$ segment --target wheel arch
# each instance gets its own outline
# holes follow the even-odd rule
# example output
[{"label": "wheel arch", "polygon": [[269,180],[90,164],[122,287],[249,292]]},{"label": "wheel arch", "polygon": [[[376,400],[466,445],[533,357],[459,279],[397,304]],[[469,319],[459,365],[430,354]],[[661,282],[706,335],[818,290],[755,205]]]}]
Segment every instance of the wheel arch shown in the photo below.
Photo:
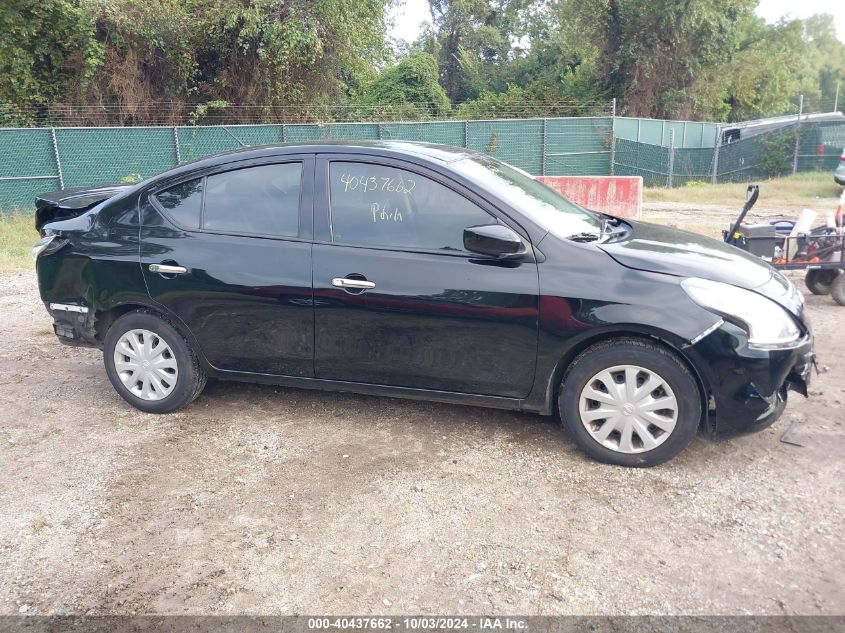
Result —
[{"label": "wheel arch", "polygon": [[204,370],[208,372],[215,370],[207,361],[201,347],[191,331],[180,318],[160,305],[153,302],[143,302],[135,300],[104,307],[96,310],[94,316],[94,329],[97,343],[102,347],[106,334],[116,320],[126,314],[136,311],[145,311],[157,315],[169,324],[186,339],[193,349]]},{"label": "wheel arch", "polygon": [[546,389],[546,410],[553,415],[557,414],[556,403],[566,371],[580,354],[594,345],[615,339],[638,339],[661,345],[674,353],[692,374],[698,387],[702,413],[702,418],[699,424],[700,428],[709,428],[709,407],[710,387],[702,373],[686,351],[689,347],[689,343],[668,332],[652,328],[630,325],[595,331],[591,331],[571,342],[554,367]]}]

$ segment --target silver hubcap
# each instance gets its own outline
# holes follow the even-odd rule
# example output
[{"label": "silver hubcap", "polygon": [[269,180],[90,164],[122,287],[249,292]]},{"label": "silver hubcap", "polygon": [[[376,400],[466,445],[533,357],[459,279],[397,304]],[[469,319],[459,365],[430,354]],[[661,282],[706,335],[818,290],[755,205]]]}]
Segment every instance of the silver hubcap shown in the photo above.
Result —
[{"label": "silver hubcap", "polygon": [[672,389],[664,379],[653,371],[634,365],[619,365],[601,371],[588,381],[581,393],[579,403],[579,412],[582,424],[596,441],[608,448],[623,453],[640,453],[652,450],[667,440],[674,429],[678,418],[678,404]]},{"label": "silver hubcap", "polygon": [[115,368],[122,383],[132,394],[144,400],[160,400],[168,396],[175,388],[178,377],[178,369],[175,357],[169,345],[155,333],[144,329],[133,329],[123,334],[118,341],[114,351],[114,360]]}]

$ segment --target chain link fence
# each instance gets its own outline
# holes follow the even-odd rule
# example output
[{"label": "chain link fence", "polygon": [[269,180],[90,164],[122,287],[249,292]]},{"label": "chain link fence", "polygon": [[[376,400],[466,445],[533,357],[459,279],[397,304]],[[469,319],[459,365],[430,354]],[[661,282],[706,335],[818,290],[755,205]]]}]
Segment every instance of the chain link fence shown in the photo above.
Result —
[{"label": "chain link fence", "polygon": [[0,128],[0,209],[30,209],[35,195],[45,191],[117,182],[152,176],[176,165],[217,153],[244,147],[283,143],[315,143],[340,140],[358,141],[399,140],[428,142],[463,147],[492,155],[536,175],[555,175],[608,173],[611,165],[612,117],[590,117],[407,122],[382,122],[152,127],[96,127]]},{"label": "chain link fence", "polygon": [[781,176],[792,173],[812,171],[833,172],[845,147],[845,119],[841,116],[831,115],[827,121],[822,118],[805,118],[799,123],[794,116],[792,121],[773,120],[726,126],[715,126],[714,142],[708,147],[690,147],[678,146],[673,133],[666,144],[644,143],[616,137],[615,162],[615,175],[642,175],[645,186],[670,187],[683,186],[690,182],[718,183],[727,182],[745,182]]},{"label": "chain link fence", "polygon": [[[50,112],[39,121],[64,125],[0,128],[0,210],[31,209],[34,196],[45,191],[124,181],[152,176],[176,165],[217,153],[250,146],[284,143],[315,143],[332,140],[362,141],[403,140],[445,144],[487,153],[536,175],[641,175],[646,186],[676,187],[691,182],[729,182],[755,180],[799,171],[835,169],[845,142],[845,119],[842,114],[791,116],[732,125],[616,117],[614,102],[602,104],[553,104],[546,106],[512,104],[495,112],[496,118],[434,120],[421,106],[408,110],[410,106],[361,109],[342,107],[298,111],[277,109],[274,115],[288,120],[282,123],[231,123],[227,121],[267,117],[266,109],[252,107],[247,114],[227,105],[225,124],[210,125],[132,126],[91,127],[66,123],[90,120],[91,114]],[[401,120],[408,113],[426,114],[427,120]],[[15,113],[5,112],[6,121]]]}]

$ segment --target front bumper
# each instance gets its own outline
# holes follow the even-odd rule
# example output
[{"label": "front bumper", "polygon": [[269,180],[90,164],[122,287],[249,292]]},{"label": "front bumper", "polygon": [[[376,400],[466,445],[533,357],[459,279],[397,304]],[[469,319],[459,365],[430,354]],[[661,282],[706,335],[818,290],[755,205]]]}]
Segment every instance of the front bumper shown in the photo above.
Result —
[{"label": "front bumper", "polygon": [[779,418],[785,407],[789,390],[807,396],[811,370],[815,363],[814,342],[810,332],[793,347],[778,349],[762,349],[748,346],[745,330],[726,322],[720,328],[697,343],[690,350],[696,358],[696,365],[708,387],[710,399],[706,432],[715,438],[757,431],[768,427]]}]

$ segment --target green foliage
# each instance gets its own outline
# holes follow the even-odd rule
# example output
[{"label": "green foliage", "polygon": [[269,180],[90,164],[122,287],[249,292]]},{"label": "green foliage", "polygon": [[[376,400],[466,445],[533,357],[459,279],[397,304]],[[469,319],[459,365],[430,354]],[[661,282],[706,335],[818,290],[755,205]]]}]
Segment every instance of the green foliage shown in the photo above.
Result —
[{"label": "green foliage", "polygon": [[[207,104],[194,115],[198,120],[217,102],[262,105],[328,103],[348,93],[373,74],[373,66],[385,59],[384,14],[387,0],[96,0],[10,0],[0,5],[0,102],[28,109],[28,122],[48,104],[119,104],[130,119],[123,123],[145,123],[153,114],[150,103],[173,102],[174,116],[179,116],[193,104]],[[103,123],[92,113],[88,123]]]},{"label": "green foliage", "polygon": [[564,4],[562,19],[568,19],[594,42],[598,50],[597,80],[603,84],[608,93],[621,99],[621,113],[662,118],[686,118],[692,115],[690,93],[701,73],[727,62],[740,39],[742,23],[750,17],[756,0],[592,0]]},{"label": "green foliage", "polygon": [[[520,87],[522,102],[588,102],[618,98],[618,113],[644,117],[735,121],[796,112],[795,94],[804,93],[807,112],[831,110],[837,83],[845,84],[845,45],[836,37],[832,16],[823,15],[769,25],[752,13],[757,0],[562,0],[538,4],[515,2],[507,10],[508,19],[499,19],[500,7],[494,2],[436,1],[435,28],[423,41],[440,52],[441,82],[454,99],[450,86],[458,85],[479,104],[462,107],[463,112],[495,110],[495,97],[508,91],[510,86]],[[493,67],[486,66],[484,56],[468,45],[481,23],[496,25],[509,44],[501,49]],[[461,46],[448,48],[454,32]],[[448,77],[458,71],[459,79]]]},{"label": "green foliage", "polygon": [[444,90],[438,80],[438,65],[434,57],[428,53],[415,51],[400,60],[398,64],[385,68],[366,90],[366,102],[372,104],[398,105],[403,104],[417,104],[425,108],[422,114],[429,113],[434,116],[443,116],[451,110],[451,104]]},{"label": "green foliage", "polygon": [[794,155],[797,133],[790,132],[775,136],[761,137],[759,143],[761,148],[760,167],[767,177],[772,178],[785,175],[791,171]]},{"label": "green foliage", "polygon": [[135,173],[131,173],[124,176],[119,180],[120,184],[135,184],[143,180],[142,174]]},{"label": "green foliage", "polygon": [[222,100],[214,100],[206,103],[202,103],[195,106],[194,110],[189,119],[191,125],[199,125],[208,116],[209,112],[224,110],[230,106],[229,102]]},{"label": "green foliage", "polygon": [[[542,103],[582,104],[617,98],[620,115],[736,121],[796,111],[795,94],[805,94],[805,111],[831,110],[837,85],[845,83],[845,44],[837,38],[832,16],[821,15],[769,25],[752,13],[756,0],[429,0],[433,24],[390,65],[385,35],[385,10],[394,0],[6,0],[0,4],[0,125],[50,123],[53,104],[79,104],[87,108],[73,111],[82,124],[208,122],[258,114],[229,105],[294,106],[362,104],[361,117],[379,116],[373,105],[385,104],[412,117],[537,115]],[[116,121],[102,106],[120,105],[121,119]],[[276,109],[263,110],[265,120],[276,121]],[[172,118],[162,117],[162,103]],[[585,113],[574,104],[571,114]]]},{"label": "green foliage", "polygon": [[68,92],[75,93],[78,86],[85,86],[103,60],[103,47],[93,38],[94,24],[90,13],[71,0],[11,0],[0,5],[0,102],[21,108],[20,112],[7,112],[4,124],[32,124],[34,117],[33,106],[66,99]]},{"label": "green foliage", "polygon": [[509,117],[519,117],[524,118],[542,116],[541,104],[533,99],[524,88],[510,84],[505,92],[497,93],[490,91],[484,91],[477,99],[459,105],[456,111],[456,117],[460,119],[475,119]]},{"label": "green foliage", "polygon": [[518,28],[520,12],[528,2],[522,0],[428,0],[433,18],[433,29],[423,35],[421,45],[436,57],[439,65],[441,83],[452,102],[462,102],[476,97],[485,89],[504,89],[505,85],[495,81],[508,60],[513,38],[519,35]]}]

